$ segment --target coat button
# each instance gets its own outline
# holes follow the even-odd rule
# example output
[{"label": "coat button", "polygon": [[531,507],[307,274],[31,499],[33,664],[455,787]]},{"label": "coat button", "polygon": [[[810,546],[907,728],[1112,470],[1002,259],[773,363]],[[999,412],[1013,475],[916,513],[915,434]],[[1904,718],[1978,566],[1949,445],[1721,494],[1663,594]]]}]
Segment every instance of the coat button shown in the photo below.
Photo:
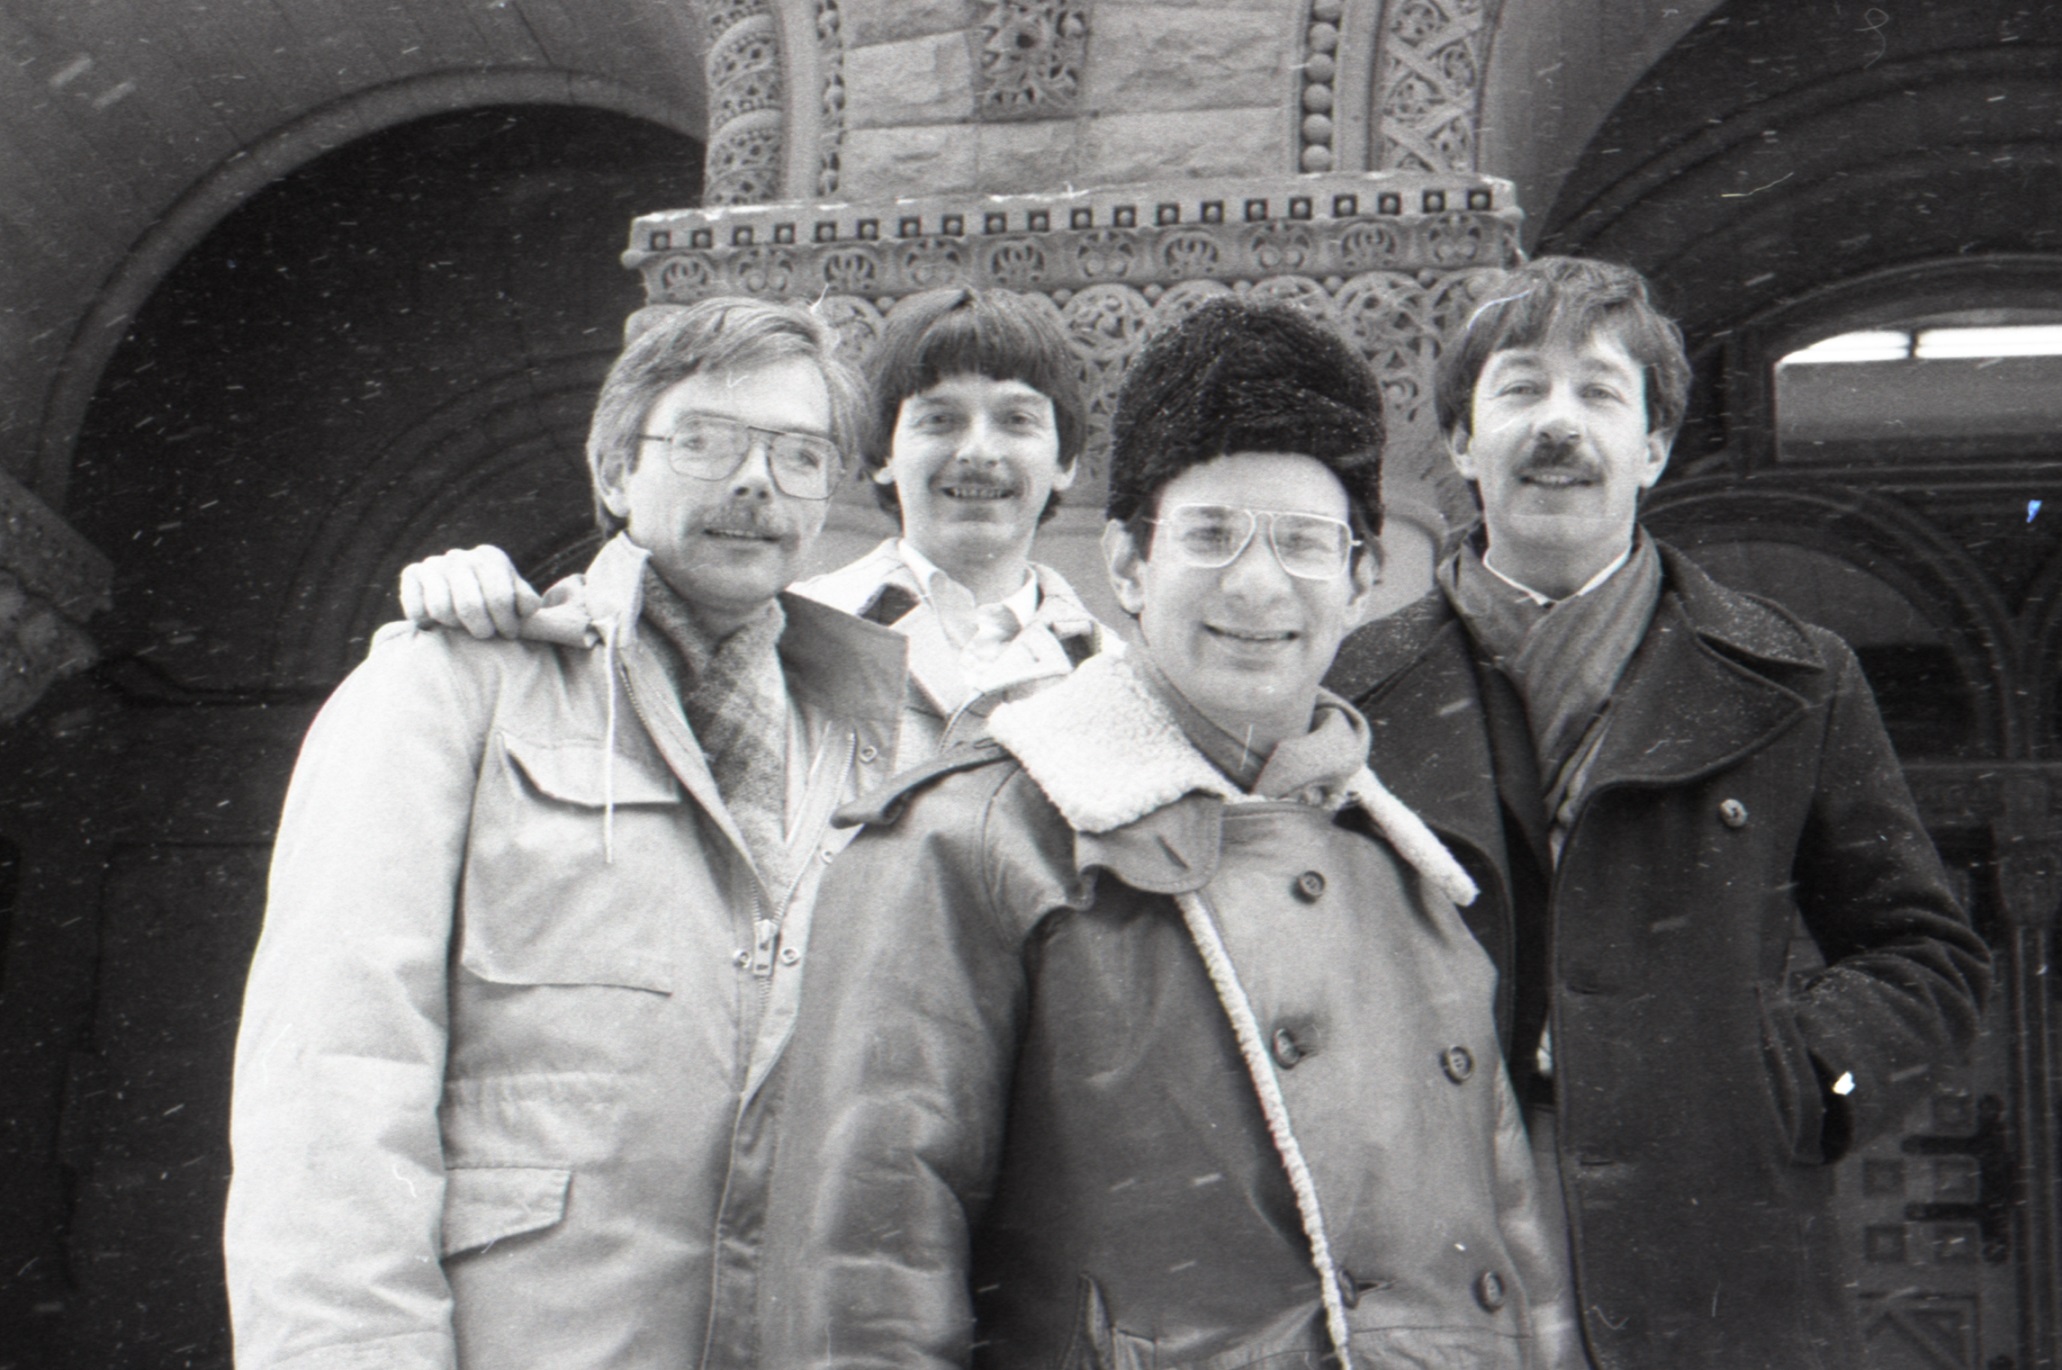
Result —
[{"label": "coat button", "polygon": [[1487,1311],[1494,1313],[1504,1308],[1507,1297],[1504,1281],[1496,1271],[1484,1271],[1477,1277],[1474,1287],[1474,1294],[1479,1304]]},{"label": "coat button", "polygon": [[791,966],[799,962],[801,954],[797,948],[790,946],[783,949],[780,955],[781,963]]},{"label": "coat button", "polygon": [[734,952],[732,959],[734,964],[739,967],[744,967],[749,965],[751,961],[751,953],[747,950],[741,949]]},{"label": "coat button", "polygon": [[1273,1055],[1278,1064],[1285,1069],[1292,1068],[1308,1054],[1289,1029],[1279,1028],[1272,1034],[1271,1043]]},{"label": "coat button", "polygon": [[1442,1069],[1449,1079],[1456,1084],[1464,1083],[1472,1075],[1475,1065],[1472,1053],[1464,1046],[1452,1046],[1442,1052],[1440,1060]]},{"label": "coat button", "polygon": [[1322,873],[1314,870],[1307,870],[1296,877],[1294,884],[1294,891],[1297,897],[1307,903],[1313,903],[1321,897],[1326,887],[1326,880]]},{"label": "coat button", "polygon": [[1361,1291],[1360,1286],[1348,1268],[1341,1264],[1336,1267],[1336,1281],[1342,1304],[1349,1310],[1357,1307]]},{"label": "coat button", "polygon": [[1728,827],[1734,829],[1744,828],[1748,821],[1748,810],[1742,802],[1734,798],[1727,798],[1720,803],[1718,811],[1721,821]]},{"label": "coat button", "polygon": [[860,747],[859,752],[860,761],[871,764],[879,755],[877,748],[869,744]]}]

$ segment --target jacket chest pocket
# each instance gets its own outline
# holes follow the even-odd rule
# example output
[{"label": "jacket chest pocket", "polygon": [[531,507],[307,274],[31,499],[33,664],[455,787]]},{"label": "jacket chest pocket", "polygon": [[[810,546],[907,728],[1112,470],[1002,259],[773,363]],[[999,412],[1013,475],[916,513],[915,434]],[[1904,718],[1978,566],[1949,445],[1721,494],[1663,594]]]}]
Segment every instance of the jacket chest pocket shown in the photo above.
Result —
[{"label": "jacket chest pocket", "polygon": [[674,989],[673,911],[710,882],[706,870],[682,858],[695,849],[693,820],[681,787],[671,773],[591,742],[542,743],[503,732],[483,771],[472,823],[457,945],[459,965],[472,976],[495,984],[616,986],[668,994]]}]

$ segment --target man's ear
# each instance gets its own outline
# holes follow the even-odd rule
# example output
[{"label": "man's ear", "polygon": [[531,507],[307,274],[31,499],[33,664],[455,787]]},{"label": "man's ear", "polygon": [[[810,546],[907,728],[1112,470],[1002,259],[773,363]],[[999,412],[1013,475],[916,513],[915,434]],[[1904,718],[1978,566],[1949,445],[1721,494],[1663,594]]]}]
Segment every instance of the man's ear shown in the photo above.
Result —
[{"label": "man's ear", "polygon": [[1075,459],[1057,468],[1052,488],[1056,492],[1068,490],[1074,484],[1078,474],[1080,464],[1078,454]]},{"label": "man's ear", "polygon": [[1122,608],[1134,618],[1141,613],[1144,605],[1143,573],[1145,562],[1132,536],[1123,523],[1116,520],[1108,520],[1102,534],[1101,541],[1107,572],[1112,589]]},{"label": "man's ear", "polygon": [[1474,482],[1479,479],[1471,446],[1471,434],[1466,424],[1459,424],[1445,434],[1445,448],[1454,467],[1465,481]]},{"label": "man's ear", "polygon": [[891,486],[895,484],[895,478],[892,459],[869,473],[871,481],[882,486]]},{"label": "man's ear", "polygon": [[1368,599],[1380,579],[1382,555],[1379,540],[1371,536],[1358,556],[1351,560],[1349,572],[1352,588],[1348,603],[1350,612],[1357,618],[1365,609]]},{"label": "man's ear", "polygon": [[605,459],[600,469],[597,483],[599,496],[603,505],[616,519],[628,521],[629,504],[625,483],[628,473],[628,465],[621,457]]},{"label": "man's ear", "polygon": [[1661,478],[1671,453],[1673,435],[1655,429],[1647,434],[1647,460],[1640,473],[1640,488],[1649,489]]}]

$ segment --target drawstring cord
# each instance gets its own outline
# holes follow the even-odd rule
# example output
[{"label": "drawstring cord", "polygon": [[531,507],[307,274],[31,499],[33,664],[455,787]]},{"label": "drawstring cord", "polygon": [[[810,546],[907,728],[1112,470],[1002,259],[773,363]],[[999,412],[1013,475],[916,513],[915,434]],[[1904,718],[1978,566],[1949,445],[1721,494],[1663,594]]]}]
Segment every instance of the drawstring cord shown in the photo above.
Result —
[{"label": "drawstring cord", "polygon": [[1259,1099],[1270,1135],[1286,1169],[1318,1277],[1327,1331],[1343,1370],[1353,1367],[1344,1303],[1314,1180],[1291,1125],[1286,1102],[1267,1055],[1260,1026],[1230,956],[1200,893],[1187,891],[1174,897],[1203,959],[1207,973],[1228,1016]]},{"label": "drawstring cord", "polygon": [[616,657],[616,627],[619,620],[612,619],[600,626],[604,649],[604,665],[607,682],[606,715],[603,766],[604,821],[603,828],[605,864],[613,865],[613,820],[615,803],[613,783],[613,775],[618,715]]}]

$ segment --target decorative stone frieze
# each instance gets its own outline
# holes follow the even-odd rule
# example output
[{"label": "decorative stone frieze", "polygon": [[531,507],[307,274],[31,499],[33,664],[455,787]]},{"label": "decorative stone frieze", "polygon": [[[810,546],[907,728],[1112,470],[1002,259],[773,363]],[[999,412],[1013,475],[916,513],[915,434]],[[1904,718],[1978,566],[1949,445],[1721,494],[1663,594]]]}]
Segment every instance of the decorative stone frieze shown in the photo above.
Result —
[{"label": "decorative stone frieze", "polygon": [[976,117],[983,120],[1052,118],[1074,115],[1078,105],[1090,33],[1090,0],[976,0],[974,25]]},{"label": "decorative stone frieze", "polygon": [[1433,172],[1472,170],[1476,164],[1476,131],[1481,95],[1481,78],[1497,9],[1496,0],[1391,0],[1384,14],[1377,69],[1378,146],[1376,164],[1384,168]]},{"label": "decorative stone frieze", "polygon": [[21,715],[55,680],[91,664],[97,653],[82,627],[92,613],[108,607],[111,563],[27,489],[0,472],[0,722]]},{"label": "decorative stone frieze", "polygon": [[703,10],[707,44],[706,68],[709,87],[709,138],[705,163],[703,200],[712,204],[747,204],[775,199],[780,193],[783,149],[783,77],[777,18],[772,0],[713,0]]},{"label": "decorative stone frieze", "polygon": [[1367,173],[1222,181],[1186,180],[1044,195],[934,197],[863,204],[782,204],[666,212],[636,219],[624,263],[641,272],[652,304],[685,303],[721,293],[817,300],[862,352],[898,299],[916,292],[951,285],[1003,286],[1050,299],[1076,344],[1091,394],[1090,476],[1099,478],[1115,384],[1149,332],[1217,294],[1234,293],[1286,300],[1337,326],[1367,357],[1384,383],[1393,451],[1436,452],[1429,376],[1439,328],[1474,299],[1470,288],[1484,273],[1517,260],[1519,217],[1508,181],[1474,175]]}]

